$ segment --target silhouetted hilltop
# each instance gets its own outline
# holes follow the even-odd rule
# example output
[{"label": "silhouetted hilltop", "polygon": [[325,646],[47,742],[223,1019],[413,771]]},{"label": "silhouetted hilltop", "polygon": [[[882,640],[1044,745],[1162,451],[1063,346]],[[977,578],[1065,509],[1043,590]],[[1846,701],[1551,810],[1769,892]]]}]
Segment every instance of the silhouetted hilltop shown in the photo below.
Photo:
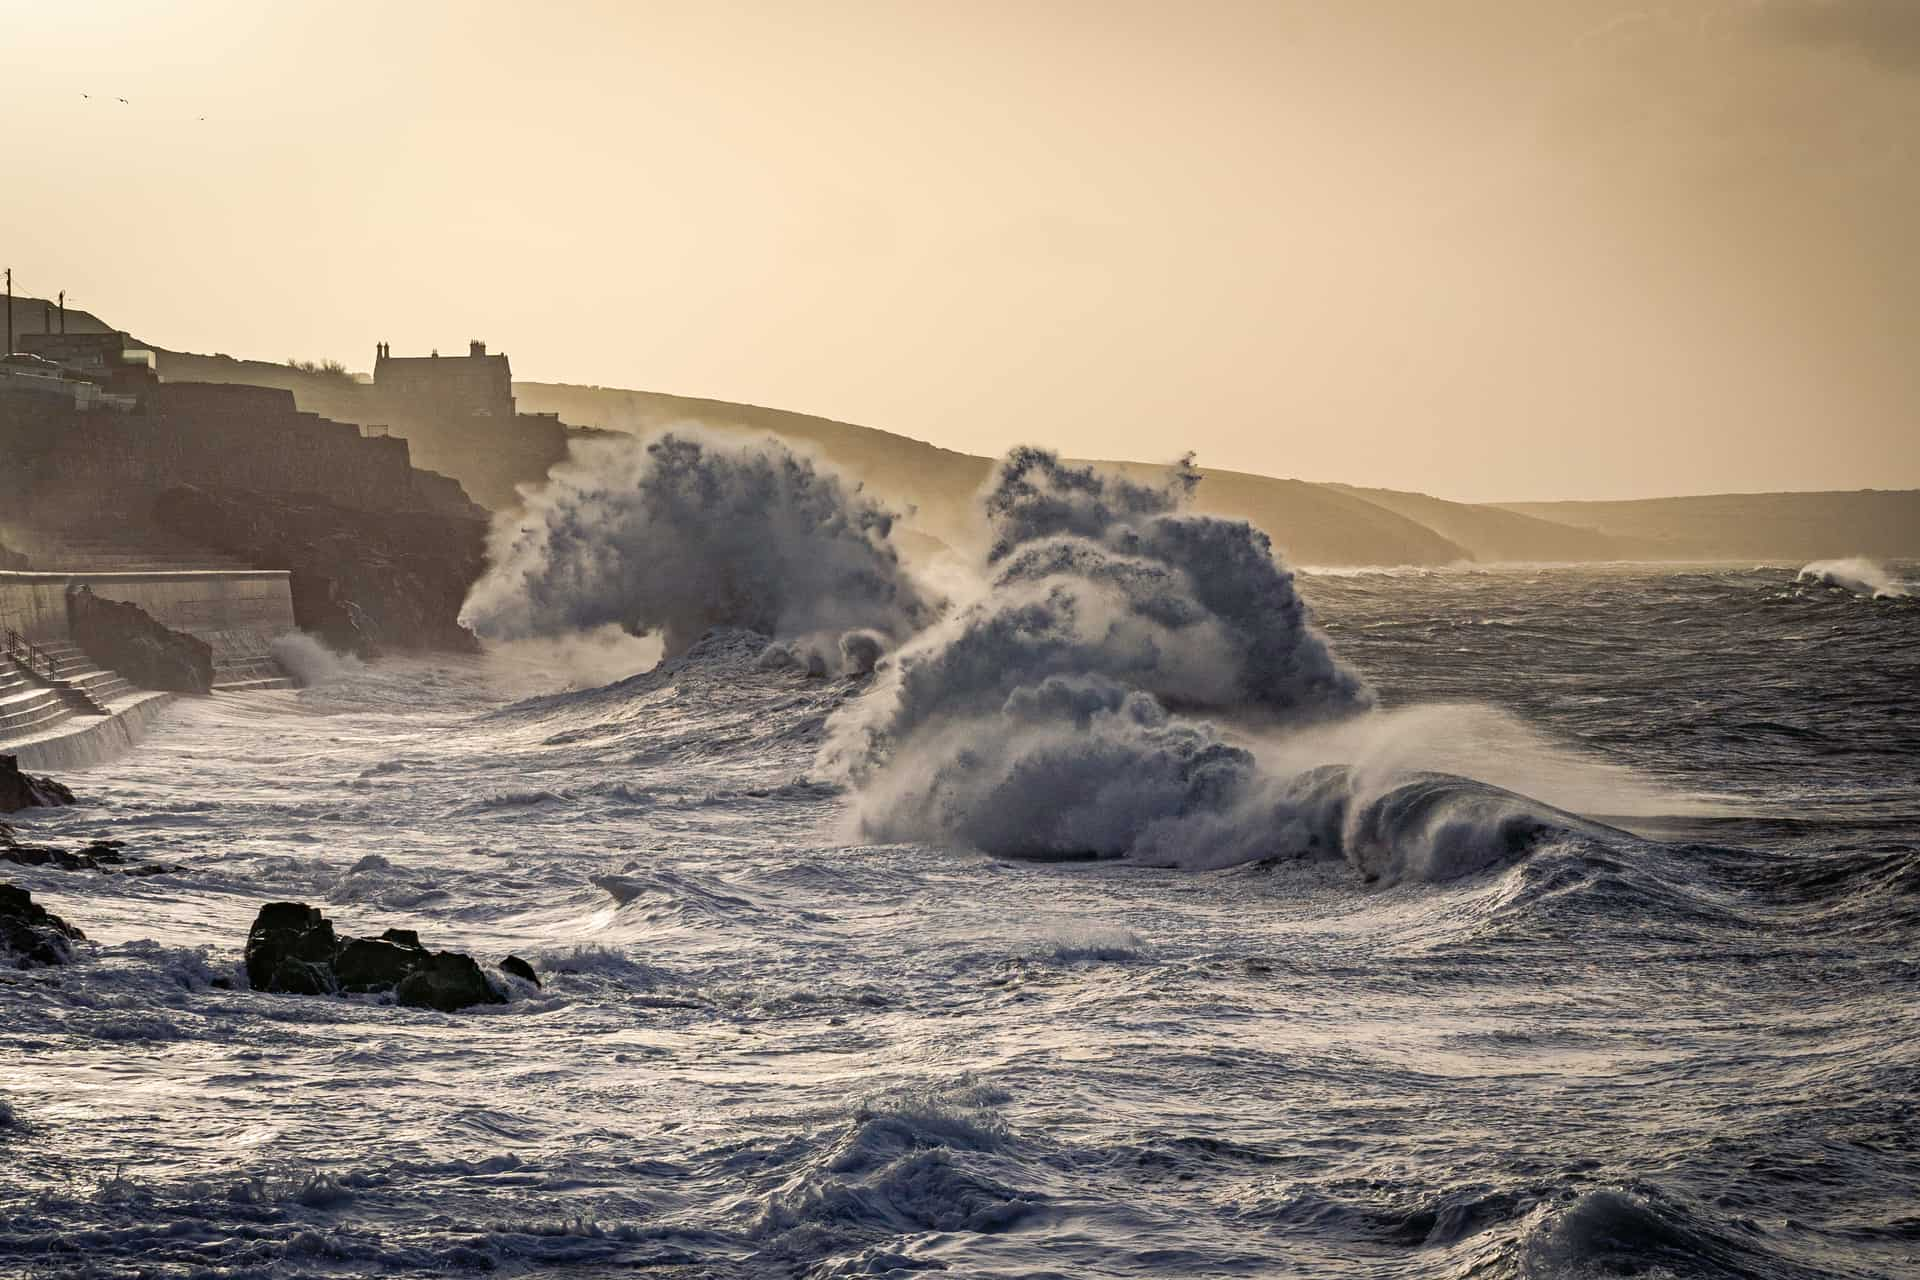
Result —
[{"label": "silhouetted hilltop", "polygon": [[1596,531],[1609,537],[1645,540],[1674,548],[1673,554],[1707,558],[1806,560],[1861,555],[1889,558],[1920,558],[1920,490],[1863,490],[1715,495],[1603,502],[1504,503],[1495,508]]},{"label": "silhouetted hilltop", "polygon": [[[516,381],[515,393],[524,407],[558,413],[566,420],[640,434],[687,422],[723,429],[763,430],[812,444],[831,460],[862,478],[874,493],[914,508],[914,523],[926,533],[950,543],[964,543],[977,535],[975,496],[994,465],[991,459],[960,453],[884,431],[799,413],[729,402],[626,389]],[[1324,484],[1205,469],[1195,502],[1200,511],[1248,520],[1268,533],[1295,564],[1337,566],[1372,564],[1439,565],[1472,558],[1466,549],[1415,520]],[[1156,464],[1114,463],[1133,475],[1150,478],[1160,469]]]},{"label": "silhouetted hilltop", "polygon": [[[63,324],[57,301],[49,299],[34,298],[16,294],[12,300],[14,335],[60,332]],[[68,306],[64,313],[64,331],[73,334],[115,332],[114,328],[87,311]]]},{"label": "silhouetted hilltop", "polygon": [[1452,502],[1421,493],[1334,484],[1326,486],[1412,519],[1464,548],[1469,557],[1478,562],[1569,562],[1667,558],[1677,553],[1670,544],[1646,538],[1616,536],[1502,508]]},{"label": "silhouetted hilltop", "polygon": [[[1840,556],[1920,557],[1920,491],[1724,495],[1635,501],[1465,504],[1416,493],[1204,469],[1195,505],[1204,512],[1249,520],[1267,532],[1294,563],[1305,566],[1440,565],[1458,562],[1575,562],[1608,560],[1811,559]],[[574,442],[603,430],[644,434],[679,424],[773,433],[808,444],[864,481],[872,492],[912,513],[906,536],[962,545],[977,537],[976,497],[993,461],[885,431],[797,412],[727,401],[601,386],[514,382],[520,416],[476,417],[396,397],[344,371],[179,352],[148,342],[163,380],[248,384],[292,391],[300,410],[405,437],[416,465],[455,476],[474,498],[497,511],[517,507],[519,486],[539,482]],[[42,299],[18,298],[15,306],[16,332],[41,332],[50,311]],[[67,332],[103,332],[112,328],[85,310],[66,311]],[[1152,476],[1160,464],[1110,463],[1138,476]]]}]

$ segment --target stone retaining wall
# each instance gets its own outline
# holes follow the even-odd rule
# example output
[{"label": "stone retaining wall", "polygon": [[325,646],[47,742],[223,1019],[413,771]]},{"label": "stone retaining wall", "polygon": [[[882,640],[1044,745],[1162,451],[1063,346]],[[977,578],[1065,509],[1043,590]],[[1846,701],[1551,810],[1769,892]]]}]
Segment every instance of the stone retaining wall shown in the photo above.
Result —
[{"label": "stone retaining wall", "polygon": [[95,573],[0,572],[0,631],[12,628],[33,642],[69,640],[65,591],[69,585],[85,584],[100,598],[134,603],[168,628],[193,634],[213,646],[216,660],[228,657],[253,657],[264,653],[273,639],[295,628],[288,571],[278,570]]}]

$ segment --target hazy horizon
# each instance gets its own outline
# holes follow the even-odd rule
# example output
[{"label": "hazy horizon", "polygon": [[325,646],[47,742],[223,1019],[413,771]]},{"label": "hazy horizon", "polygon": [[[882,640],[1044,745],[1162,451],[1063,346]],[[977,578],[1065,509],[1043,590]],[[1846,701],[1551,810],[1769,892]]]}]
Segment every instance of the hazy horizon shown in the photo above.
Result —
[{"label": "hazy horizon", "polygon": [[1153,460],[1193,449],[1207,466],[1496,502],[1920,486],[1920,313],[1910,211],[1920,205],[1920,7],[1878,0],[1703,3],[1680,12],[1609,3],[1289,4],[974,6],[573,5],[560,13],[489,4],[258,6],[211,0],[153,6],[97,2],[10,10],[0,80],[15,150],[0,246],[19,293],[52,295],[177,349],[370,365],[375,341],[404,354],[460,351],[471,336],[511,355],[517,380],[634,388],[764,405],[880,428],[979,455],[1031,440],[1075,455]]}]

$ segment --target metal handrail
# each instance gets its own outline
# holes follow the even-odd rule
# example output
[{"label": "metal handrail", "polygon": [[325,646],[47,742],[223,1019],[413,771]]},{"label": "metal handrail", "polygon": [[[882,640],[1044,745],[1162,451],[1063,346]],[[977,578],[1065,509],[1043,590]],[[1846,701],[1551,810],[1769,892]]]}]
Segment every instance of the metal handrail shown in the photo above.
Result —
[{"label": "metal handrail", "polygon": [[17,630],[8,627],[4,634],[5,652],[10,659],[30,672],[37,674],[35,662],[44,668],[44,678],[53,682],[59,681],[57,659],[23,637]]}]

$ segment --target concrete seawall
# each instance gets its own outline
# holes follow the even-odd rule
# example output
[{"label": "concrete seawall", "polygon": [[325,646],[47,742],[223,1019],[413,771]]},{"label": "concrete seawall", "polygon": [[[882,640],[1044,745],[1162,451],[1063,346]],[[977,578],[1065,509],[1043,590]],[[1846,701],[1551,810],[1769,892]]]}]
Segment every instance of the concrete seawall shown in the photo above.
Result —
[{"label": "concrete seawall", "polygon": [[[96,573],[0,572],[0,633],[10,628],[54,655],[76,655],[68,628],[67,591],[81,585],[102,599],[133,603],[170,629],[195,635],[214,649],[216,689],[273,687],[257,676],[276,673],[269,654],[273,640],[295,629],[288,571],[189,570]],[[26,734],[6,742],[7,732],[0,732],[0,746],[19,756],[22,765],[45,770],[79,769],[115,757],[135,745],[177,695],[146,690],[128,690],[124,681],[115,681],[121,694],[101,694],[96,704],[107,714],[45,719],[32,706],[12,719],[42,727],[13,731]],[[17,707],[34,695],[47,707],[55,694],[23,687],[4,704]],[[84,686],[91,677],[62,669],[62,678]],[[218,684],[223,669],[239,684]]]},{"label": "concrete seawall", "polygon": [[208,570],[101,573],[0,572],[0,630],[13,629],[34,643],[69,640],[65,593],[70,586],[85,585],[100,598],[133,603],[168,627],[197,636],[213,646],[216,661],[264,656],[272,639],[295,629],[288,571],[280,570]]},{"label": "concrete seawall", "polygon": [[16,755],[22,768],[47,771],[80,769],[112,759],[127,752],[144,737],[149,726],[178,698],[172,693],[142,691],[110,704],[108,716],[66,721],[52,731],[22,741],[2,744],[7,752]]}]

